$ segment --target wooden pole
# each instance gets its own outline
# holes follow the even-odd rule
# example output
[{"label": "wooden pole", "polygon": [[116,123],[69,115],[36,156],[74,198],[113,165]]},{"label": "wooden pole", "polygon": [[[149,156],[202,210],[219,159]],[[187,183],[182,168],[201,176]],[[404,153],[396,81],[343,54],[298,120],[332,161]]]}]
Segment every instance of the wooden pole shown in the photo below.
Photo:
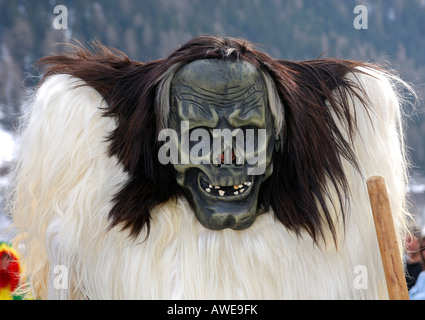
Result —
[{"label": "wooden pole", "polygon": [[383,264],[389,297],[390,300],[409,300],[409,298],[405,276],[393,220],[387,191],[384,178],[380,176],[374,176],[367,179],[367,184],[374,220],[376,232]]}]

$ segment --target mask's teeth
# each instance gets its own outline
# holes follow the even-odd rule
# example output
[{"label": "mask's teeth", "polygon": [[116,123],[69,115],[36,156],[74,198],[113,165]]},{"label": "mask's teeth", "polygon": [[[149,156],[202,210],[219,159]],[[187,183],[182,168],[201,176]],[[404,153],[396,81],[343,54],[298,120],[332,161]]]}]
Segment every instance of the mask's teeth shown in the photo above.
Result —
[{"label": "mask's teeth", "polygon": [[220,197],[232,195],[232,194],[236,196],[243,193],[252,185],[252,181],[245,181],[245,182],[231,186],[227,186],[213,185],[210,183],[204,182],[206,183],[202,186],[205,192],[209,193],[215,196],[219,195]]},{"label": "mask's teeth", "polygon": [[243,184],[235,185],[234,184],[233,189],[238,190],[242,189],[244,186],[244,185],[246,186],[250,186],[251,184],[251,182],[244,182]]}]

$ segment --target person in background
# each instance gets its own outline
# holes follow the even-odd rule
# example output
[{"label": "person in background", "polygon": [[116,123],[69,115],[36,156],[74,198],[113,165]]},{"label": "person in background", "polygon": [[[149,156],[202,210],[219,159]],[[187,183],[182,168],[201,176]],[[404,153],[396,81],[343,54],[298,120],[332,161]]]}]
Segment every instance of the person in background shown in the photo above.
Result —
[{"label": "person in background", "polygon": [[419,246],[420,260],[422,268],[422,270],[419,274],[415,284],[409,291],[409,296],[411,300],[425,300],[425,236],[423,233],[419,241]]},{"label": "person in background", "polygon": [[421,235],[420,229],[416,227],[413,227],[410,234],[409,232],[406,237],[405,244],[406,258],[405,256],[406,272],[406,282],[409,290],[414,286],[420,273],[423,269],[421,262],[421,256],[419,248],[419,239]]}]

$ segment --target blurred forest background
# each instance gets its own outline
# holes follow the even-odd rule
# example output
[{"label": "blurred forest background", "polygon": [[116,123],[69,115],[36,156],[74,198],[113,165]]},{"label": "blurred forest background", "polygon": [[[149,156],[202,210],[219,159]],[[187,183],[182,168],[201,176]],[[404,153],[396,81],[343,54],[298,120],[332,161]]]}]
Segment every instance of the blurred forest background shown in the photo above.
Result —
[{"label": "blurred forest background", "polygon": [[[93,39],[99,40],[108,46],[114,47],[126,53],[131,59],[143,61],[164,57],[171,51],[194,36],[205,33],[245,38],[257,44],[259,48],[275,58],[294,60],[314,59],[320,57],[331,57],[376,62],[389,62],[400,74],[403,79],[413,85],[420,99],[425,98],[425,0],[395,0],[365,1],[343,0],[167,0],[103,0],[93,1],[71,0],[66,1],[44,0],[0,0],[0,127],[6,131],[14,133],[26,92],[36,85],[41,71],[33,66],[39,57],[65,50],[63,45],[54,45],[76,39],[84,44]],[[406,115],[405,128],[410,157],[413,164],[410,190],[415,202],[413,211],[418,213],[418,224],[425,226],[425,114],[423,101],[419,100],[415,109],[407,105],[404,111]],[[54,20],[59,14],[53,11],[57,5],[65,5],[68,12],[67,29],[55,29]],[[357,5],[364,5],[367,10],[367,29],[356,29],[352,23],[359,13],[352,12]],[[5,164],[0,164],[0,175],[7,176],[12,160]]]}]

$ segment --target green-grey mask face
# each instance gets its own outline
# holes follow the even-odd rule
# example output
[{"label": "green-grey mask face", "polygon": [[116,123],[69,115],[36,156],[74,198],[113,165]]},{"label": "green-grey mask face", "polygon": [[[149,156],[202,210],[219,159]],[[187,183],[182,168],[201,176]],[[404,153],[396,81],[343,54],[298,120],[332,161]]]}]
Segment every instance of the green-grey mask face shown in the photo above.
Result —
[{"label": "green-grey mask face", "polygon": [[237,230],[244,229],[253,224],[259,212],[258,197],[260,186],[272,174],[272,155],[275,143],[274,138],[273,121],[267,97],[267,90],[261,73],[252,65],[246,62],[237,62],[218,60],[197,60],[182,67],[173,78],[171,85],[169,128],[177,133],[174,151],[178,149],[180,156],[173,164],[177,172],[177,182],[189,191],[197,218],[205,228],[216,230],[230,228]]}]

